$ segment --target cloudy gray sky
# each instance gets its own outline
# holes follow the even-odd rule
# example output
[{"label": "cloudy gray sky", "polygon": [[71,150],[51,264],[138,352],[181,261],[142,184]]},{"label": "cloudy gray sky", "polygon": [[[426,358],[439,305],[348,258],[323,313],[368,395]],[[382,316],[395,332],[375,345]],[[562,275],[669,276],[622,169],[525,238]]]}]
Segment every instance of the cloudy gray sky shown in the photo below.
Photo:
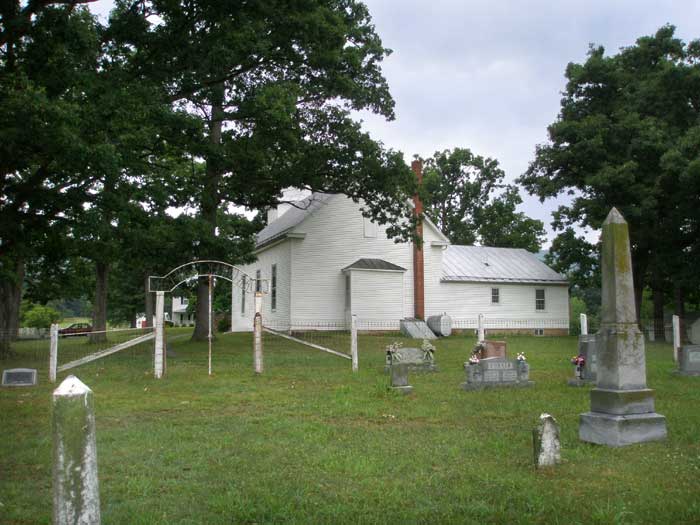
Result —
[{"label": "cloudy gray sky", "polygon": [[[603,45],[608,53],[615,54],[620,47],[632,45],[638,37],[652,34],[667,22],[676,26],[676,35],[686,41],[700,38],[700,0],[416,0],[365,0],[384,44],[394,52],[385,62],[384,71],[396,103],[396,120],[388,123],[370,114],[362,114],[366,129],[387,146],[403,152],[408,163],[415,154],[425,157],[445,148],[467,147],[477,154],[498,158],[510,182],[525,171],[534,154],[535,145],[546,140],[546,127],[556,119],[565,82],[564,73],[567,63],[584,61],[589,44]],[[523,192],[522,211],[545,222],[551,239],[550,214],[560,203],[553,200],[543,204]],[[101,0],[92,6],[94,12],[105,14],[113,2]]]}]

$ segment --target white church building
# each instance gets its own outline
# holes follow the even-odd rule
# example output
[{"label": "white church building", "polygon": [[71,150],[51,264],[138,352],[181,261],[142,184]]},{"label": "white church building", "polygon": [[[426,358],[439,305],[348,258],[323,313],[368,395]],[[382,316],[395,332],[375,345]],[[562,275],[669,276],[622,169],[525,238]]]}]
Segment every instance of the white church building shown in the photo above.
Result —
[{"label": "white church building", "polygon": [[[273,328],[289,330],[318,329],[349,326],[350,315],[356,315],[360,329],[397,330],[402,318],[426,318],[446,313],[453,319],[453,329],[475,329],[479,313],[484,315],[487,329],[499,332],[515,332],[539,335],[558,335],[568,333],[569,321],[568,283],[565,277],[548,267],[533,254],[522,249],[496,248],[452,245],[444,234],[426,218],[423,222],[423,245],[421,250],[412,243],[397,243],[386,236],[385,229],[362,216],[360,206],[344,195],[316,193],[299,202],[296,207],[286,203],[268,213],[268,224],[257,236],[256,248],[257,262],[240,267],[252,278],[266,281],[262,315],[264,324]],[[237,331],[252,331],[254,315],[254,294],[236,287],[232,300],[234,310],[232,330]]]}]

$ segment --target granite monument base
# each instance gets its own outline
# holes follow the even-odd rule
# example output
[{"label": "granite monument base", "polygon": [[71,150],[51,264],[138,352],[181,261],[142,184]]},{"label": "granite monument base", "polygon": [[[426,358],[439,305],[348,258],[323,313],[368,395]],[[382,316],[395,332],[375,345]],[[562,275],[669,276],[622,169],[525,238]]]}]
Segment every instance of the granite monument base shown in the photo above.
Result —
[{"label": "granite monument base", "polygon": [[663,440],[667,438],[666,418],[658,413],[650,413],[623,415],[617,415],[594,412],[580,414],[579,438],[583,441],[596,444],[617,447],[638,443]]}]

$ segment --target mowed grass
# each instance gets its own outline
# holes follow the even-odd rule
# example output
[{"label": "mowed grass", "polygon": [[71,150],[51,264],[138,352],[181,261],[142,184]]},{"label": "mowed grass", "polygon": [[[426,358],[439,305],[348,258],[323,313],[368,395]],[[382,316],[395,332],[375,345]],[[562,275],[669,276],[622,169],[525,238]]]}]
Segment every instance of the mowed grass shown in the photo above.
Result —
[{"label": "mowed grass", "polygon": [[[647,344],[648,384],[656,390],[658,412],[668,417],[668,441],[611,449],[578,441],[578,414],[589,410],[588,390],[568,387],[565,380],[573,375],[568,360],[575,353],[576,338],[507,337],[509,356],[524,351],[531,365],[532,388],[465,392],[459,388],[464,379],[462,365],[474,343],[474,337],[458,336],[436,341],[439,373],[410,376],[415,393],[402,397],[387,390],[383,349],[394,337],[360,336],[360,373],[352,374],[349,361],[286,341],[265,336],[265,374],[253,374],[251,335],[220,335],[213,346],[213,377],[207,376],[207,344],[190,342],[185,333],[171,330],[167,376],[159,381],[152,377],[152,345],[77,368],[74,373],[94,390],[102,516],[105,524],[359,523],[700,523],[700,379],[674,376],[670,345]],[[45,359],[27,364],[20,355],[3,366],[40,366],[39,387],[0,390],[0,523],[51,523],[51,384],[47,384]],[[542,411],[553,414],[561,424],[563,463],[557,469],[534,470],[531,431]]]}]

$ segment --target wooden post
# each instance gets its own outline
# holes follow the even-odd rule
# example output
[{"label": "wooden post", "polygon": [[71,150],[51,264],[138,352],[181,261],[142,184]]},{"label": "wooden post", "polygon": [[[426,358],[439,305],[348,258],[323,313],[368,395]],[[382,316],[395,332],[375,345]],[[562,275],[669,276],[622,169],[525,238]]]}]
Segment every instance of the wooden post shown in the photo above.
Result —
[{"label": "wooden post", "polygon": [[53,384],[56,380],[57,359],[58,345],[58,324],[52,324],[50,328],[50,352],[49,375],[49,381]]},{"label": "wooden post", "polygon": [[156,313],[154,355],[154,377],[159,379],[163,376],[164,366],[164,347],[163,343],[164,329],[164,291],[156,291]]},{"label": "wooden post", "polygon": [[94,413],[92,391],[76,377],[71,374],[53,393],[53,523],[57,525],[81,524],[100,524],[100,510]]},{"label": "wooden post", "polygon": [[484,315],[479,313],[478,318],[478,342],[483,342],[485,339],[484,318]]},{"label": "wooden post", "polygon": [[213,323],[212,314],[212,275],[209,275],[208,290],[208,375],[212,376],[212,327]]},{"label": "wooden post", "polygon": [[235,303],[233,299],[233,291],[237,288],[234,286],[233,279],[233,272],[231,275],[231,330],[229,331],[233,332],[233,313],[235,309],[234,307]]},{"label": "wooden post", "polygon": [[588,335],[587,315],[581,312],[580,317],[580,331],[581,335]]},{"label": "wooden post", "polygon": [[674,361],[678,363],[679,350],[681,345],[680,328],[680,319],[678,315],[672,315],[673,340],[673,353]]},{"label": "wooden post", "polygon": [[357,315],[351,315],[351,347],[352,369],[353,372],[357,372],[359,368],[358,357],[358,345],[357,322]]},{"label": "wooden post", "polygon": [[262,326],[263,328],[262,319],[262,292],[256,292],[255,295],[254,337],[254,365],[255,373],[259,374],[263,374],[263,357],[262,334]]}]

